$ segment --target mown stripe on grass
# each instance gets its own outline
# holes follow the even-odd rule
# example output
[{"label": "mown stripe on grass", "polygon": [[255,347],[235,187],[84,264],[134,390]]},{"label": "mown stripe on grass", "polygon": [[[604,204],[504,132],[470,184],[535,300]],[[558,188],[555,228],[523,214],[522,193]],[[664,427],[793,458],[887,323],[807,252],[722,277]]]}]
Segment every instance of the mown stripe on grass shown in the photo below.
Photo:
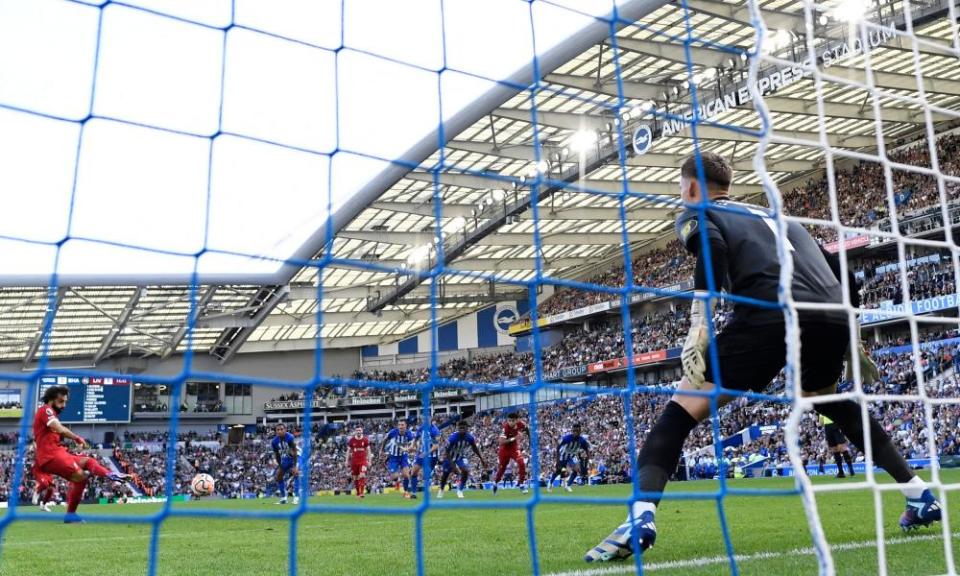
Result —
[{"label": "mown stripe on grass", "polygon": [[[643,564],[644,571],[666,571],[680,569],[696,568],[729,563],[729,557],[725,555]],[[551,573],[544,576],[610,576],[620,574],[633,574],[636,568],[631,559],[628,563],[602,567]],[[792,557],[812,556],[816,553],[814,547],[806,547],[783,551],[771,551],[746,554],[738,554],[734,556],[738,563]],[[942,533],[896,537],[885,540],[887,546],[923,541],[942,540]],[[877,540],[841,543],[830,546],[832,552],[840,552],[858,550],[877,546]],[[960,532],[953,532],[953,538],[960,538]]]}]

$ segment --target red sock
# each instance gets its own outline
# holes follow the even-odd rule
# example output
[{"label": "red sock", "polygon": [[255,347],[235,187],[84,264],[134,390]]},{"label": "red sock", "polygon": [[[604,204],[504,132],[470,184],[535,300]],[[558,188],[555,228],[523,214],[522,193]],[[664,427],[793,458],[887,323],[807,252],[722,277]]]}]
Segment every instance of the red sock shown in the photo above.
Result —
[{"label": "red sock", "polygon": [[357,495],[359,496],[364,494],[365,492],[365,478],[359,478],[357,481]]},{"label": "red sock", "polygon": [[501,462],[497,471],[495,479],[495,483],[499,483],[502,479],[506,469],[507,463]]},{"label": "red sock", "polygon": [[525,474],[526,470],[525,468],[525,464],[522,458],[518,458],[515,462],[516,462],[518,471],[519,484],[523,484],[525,480]]},{"label": "red sock", "polygon": [[95,458],[91,457],[87,457],[84,469],[90,472],[95,476],[100,477],[106,476],[110,473],[109,470],[102,466]]},{"label": "red sock", "polygon": [[68,502],[67,511],[69,513],[75,513],[81,501],[87,482],[85,478],[82,482],[71,482],[70,485],[67,496],[67,504]]}]

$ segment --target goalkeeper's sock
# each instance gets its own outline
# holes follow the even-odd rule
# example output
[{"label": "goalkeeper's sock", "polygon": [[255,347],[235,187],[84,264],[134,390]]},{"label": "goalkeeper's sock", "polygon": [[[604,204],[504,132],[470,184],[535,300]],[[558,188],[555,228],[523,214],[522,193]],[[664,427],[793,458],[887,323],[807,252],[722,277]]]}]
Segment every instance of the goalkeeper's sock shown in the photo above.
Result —
[{"label": "goalkeeper's sock", "polygon": [[843,465],[842,455],[838,452],[834,452],[833,456],[838,470],[838,475],[844,475]]},{"label": "goalkeeper's sock", "polygon": [[632,515],[629,513],[625,521],[621,526],[636,524],[640,521],[641,515],[646,512],[655,513],[656,511],[656,504],[642,500],[634,503],[631,507]]},{"label": "goalkeeper's sock", "polygon": [[855,474],[852,457],[851,453],[848,450],[842,453],[843,458],[846,462],[849,470],[849,474],[853,477]]},{"label": "goalkeeper's sock", "polygon": [[669,401],[647,438],[638,456],[639,482],[641,491],[648,494],[641,499],[654,505],[658,504],[670,476],[677,468],[685,440],[698,423],[679,403]]},{"label": "goalkeeper's sock", "polygon": [[922,498],[923,494],[928,488],[927,484],[920,477],[914,476],[906,485],[900,488],[901,492],[906,498],[916,500]]},{"label": "goalkeeper's sock", "polygon": [[[869,421],[872,453],[874,462],[888,472],[898,483],[903,484],[911,483],[915,476],[904,458],[896,449],[887,434],[874,418],[869,417]],[[840,426],[842,432],[860,451],[865,452],[865,445],[863,421],[860,405],[852,400],[845,400],[815,404],[815,411],[827,417]],[[905,487],[900,490],[908,497],[917,490]],[[919,498],[922,488],[915,498]]]},{"label": "goalkeeper's sock", "polygon": [[84,469],[88,471],[93,475],[98,477],[102,477],[106,476],[110,473],[109,470],[102,466],[95,458],[91,457],[87,457],[86,461],[84,465]]}]

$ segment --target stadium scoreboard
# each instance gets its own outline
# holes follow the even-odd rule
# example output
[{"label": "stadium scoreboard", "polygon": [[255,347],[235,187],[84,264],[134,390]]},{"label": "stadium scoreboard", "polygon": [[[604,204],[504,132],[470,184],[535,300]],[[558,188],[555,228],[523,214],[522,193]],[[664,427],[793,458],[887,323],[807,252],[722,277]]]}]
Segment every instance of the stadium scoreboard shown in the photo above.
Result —
[{"label": "stadium scoreboard", "polygon": [[58,418],[65,423],[129,423],[131,419],[132,393],[133,387],[131,378],[106,377],[68,376],[41,376],[39,383],[38,403],[46,389],[54,385],[67,386],[70,392],[67,405]]}]

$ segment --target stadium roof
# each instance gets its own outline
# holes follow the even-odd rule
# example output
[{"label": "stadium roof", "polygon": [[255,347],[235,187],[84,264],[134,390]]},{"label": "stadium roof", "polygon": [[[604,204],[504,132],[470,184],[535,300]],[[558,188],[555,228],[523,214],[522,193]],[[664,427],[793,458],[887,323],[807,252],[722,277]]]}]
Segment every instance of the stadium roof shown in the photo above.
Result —
[{"label": "stadium roof", "polygon": [[[533,279],[538,258],[545,276],[576,279],[620,259],[622,234],[618,193],[626,189],[627,234],[633,249],[651,246],[669,236],[677,206],[678,166],[694,147],[689,128],[670,135],[666,114],[682,114],[690,99],[684,42],[686,23],[682,7],[669,3],[617,34],[615,48],[609,38],[547,74],[535,95],[525,90],[450,140],[448,145],[398,181],[338,233],[328,253],[334,261],[322,270],[305,267],[286,286],[175,286],[0,289],[0,358],[32,364],[43,350],[52,358],[88,359],[92,364],[115,355],[166,356],[192,347],[226,360],[237,352],[308,349],[316,346],[318,309],[324,311],[320,333],[324,346],[342,347],[391,342],[430,325],[430,281],[389,271],[400,267],[423,271],[434,264],[435,198],[442,198],[441,222],[449,268],[462,272],[444,274],[438,285],[437,320],[449,320],[499,300],[526,298],[523,282]],[[786,80],[789,63],[801,60],[807,47],[802,2],[775,0],[759,3],[769,31],[760,77],[777,72],[781,84],[764,99],[774,128],[764,154],[770,177],[782,183],[822,170],[826,161],[821,140],[837,151],[874,152],[880,125],[887,146],[922,138],[926,130],[922,98],[931,106],[933,120],[952,127],[960,115],[960,80],[955,25],[944,15],[945,3],[914,7],[916,47],[905,37],[883,38],[869,54],[841,53],[849,43],[847,24],[832,16],[812,22],[814,51],[834,54],[820,91],[812,78]],[[701,102],[724,98],[746,83],[749,63],[739,55],[755,48],[755,33],[746,1],[686,0],[696,40],[689,48]],[[752,168],[761,121],[752,104],[705,110],[713,125],[699,127],[700,146],[731,158],[737,171],[734,190],[738,196],[762,195],[761,178]],[[628,138],[641,123],[651,127],[654,139],[647,152],[618,162],[617,126]],[[540,253],[536,249],[529,183],[539,176],[539,217]],[[875,7],[886,25],[900,13],[900,2]],[[196,302],[197,328],[189,339],[185,327],[192,300]],[[867,81],[875,83],[882,116],[876,120]],[[924,96],[919,96],[914,70],[922,70]],[[42,327],[52,320],[49,338],[41,341]],[[873,75],[862,72],[869,57]]]}]

